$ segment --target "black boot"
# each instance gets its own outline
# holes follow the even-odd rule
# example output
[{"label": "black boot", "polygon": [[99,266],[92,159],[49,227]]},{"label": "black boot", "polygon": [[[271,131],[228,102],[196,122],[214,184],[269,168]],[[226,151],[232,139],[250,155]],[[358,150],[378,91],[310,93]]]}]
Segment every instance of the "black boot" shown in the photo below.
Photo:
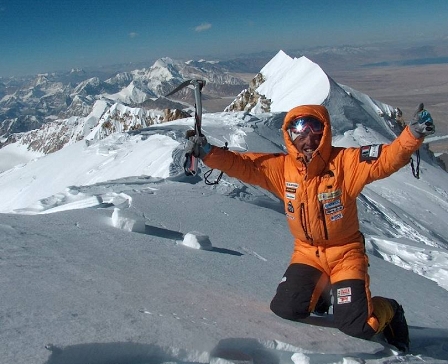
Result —
[{"label": "black boot", "polygon": [[409,349],[409,343],[410,343],[408,326],[406,320],[402,306],[398,304],[398,302],[392,299],[388,299],[394,309],[395,313],[391,321],[385,328],[383,331],[386,341],[390,344],[395,346],[399,350],[406,353]]}]

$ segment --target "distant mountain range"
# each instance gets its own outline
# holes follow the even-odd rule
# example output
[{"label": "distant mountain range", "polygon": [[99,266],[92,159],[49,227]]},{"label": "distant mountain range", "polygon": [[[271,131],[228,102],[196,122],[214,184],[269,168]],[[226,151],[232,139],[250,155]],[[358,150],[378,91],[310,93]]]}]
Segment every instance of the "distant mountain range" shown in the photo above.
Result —
[{"label": "distant mountain range", "polygon": [[[169,98],[164,96],[186,79],[199,78],[207,81],[203,91],[204,100],[229,98],[229,105],[225,111],[269,112],[278,110],[279,104],[278,95],[270,95],[265,86],[266,74],[263,70],[278,55],[265,53],[246,58],[223,61],[182,61],[165,58],[158,59],[151,67],[118,72],[114,70],[97,72],[76,69],[63,73],[40,74],[32,77],[14,78],[0,78],[0,147],[19,141],[35,151],[51,153],[66,145],[83,139],[102,138],[114,132],[131,130],[192,115],[194,100],[193,90],[186,88]],[[307,64],[321,61],[329,70],[341,64],[362,66],[368,60],[373,63],[382,61],[375,47],[347,47],[333,48],[319,47],[308,51]],[[376,106],[374,117],[385,114],[390,120],[394,109],[388,105],[386,114]],[[290,72],[288,77],[283,74],[282,79],[295,79],[291,70],[283,69],[283,73]],[[344,86],[338,85],[329,76],[333,89],[343,90]],[[405,56],[414,56],[422,50],[408,51]],[[387,58],[392,62],[398,62],[399,57],[395,55]],[[433,56],[439,53],[425,49],[426,54]],[[247,74],[255,75],[248,84]],[[354,102],[353,95],[347,99],[349,104]],[[354,90],[340,91],[350,95]],[[294,57],[298,51],[289,53]],[[281,70],[284,65],[277,66]]]},{"label": "distant mountain range", "polygon": [[111,106],[118,102],[131,107],[138,107],[162,110],[184,108],[186,103],[193,102],[192,93],[185,90],[177,95],[178,103],[163,96],[185,79],[194,78],[201,78],[206,80],[208,86],[203,97],[219,97],[237,94],[246,85],[245,81],[229,73],[225,67],[214,62],[201,61],[191,62],[176,61],[168,58],[164,58],[156,61],[151,67],[118,73],[104,80],[97,76],[90,77],[88,73],[82,70],[75,70],[65,73],[40,74],[32,78],[0,80],[0,135],[8,135],[37,129],[50,121],[66,119],[73,117],[86,117],[92,110],[96,101],[102,100]]}]

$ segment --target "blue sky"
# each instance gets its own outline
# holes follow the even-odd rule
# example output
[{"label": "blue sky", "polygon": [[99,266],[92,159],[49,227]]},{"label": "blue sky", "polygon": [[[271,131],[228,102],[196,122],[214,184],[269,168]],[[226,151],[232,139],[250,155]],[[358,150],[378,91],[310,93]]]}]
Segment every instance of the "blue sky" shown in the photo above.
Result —
[{"label": "blue sky", "polygon": [[243,53],[297,49],[315,46],[350,44],[360,44],[383,40],[397,41],[414,40],[444,36],[448,38],[448,0],[313,0],[309,1],[299,0],[226,0],[158,0],[0,0],[0,76],[24,75],[129,62],[151,61],[163,57],[171,57],[176,59],[225,57]]}]

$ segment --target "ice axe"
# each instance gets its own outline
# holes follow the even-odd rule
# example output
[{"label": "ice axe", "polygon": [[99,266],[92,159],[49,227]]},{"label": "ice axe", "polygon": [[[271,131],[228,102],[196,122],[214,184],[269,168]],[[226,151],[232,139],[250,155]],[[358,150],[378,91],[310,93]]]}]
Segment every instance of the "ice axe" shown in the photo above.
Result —
[{"label": "ice axe", "polygon": [[[168,97],[186,87],[194,87],[195,101],[195,122],[194,127],[195,135],[202,136],[201,128],[202,118],[202,89],[205,85],[205,80],[197,79],[190,79],[192,80],[187,80],[182,83],[172,91],[165,96]],[[186,176],[192,176],[196,175],[198,167],[198,157],[195,157],[200,153],[196,153],[192,149],[191,151],[187,151],[185,155],[184,169]]]}]

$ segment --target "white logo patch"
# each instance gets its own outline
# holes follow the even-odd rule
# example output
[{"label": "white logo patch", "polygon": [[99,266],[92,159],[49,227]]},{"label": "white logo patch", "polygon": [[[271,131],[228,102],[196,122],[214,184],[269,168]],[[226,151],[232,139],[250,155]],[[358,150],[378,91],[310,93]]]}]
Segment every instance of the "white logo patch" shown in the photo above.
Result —
[{"label": "white logo patch", "polygon": [[369,157],[374,158],[378,158],[379,156],[379,145],[372,145],[370,149],[369,156]]},{"label": "white logo patch", "polygon": [[297,184],[299,183],[287,182],[286,183],[286,187],[289,188],[298,188],[299,185]]},{"label": "white logo patch", "polygon": [[291,200],[295,200],[295,194],[290,193],[286,192],[286,198],[290,199]]},{"label": "white logo patch", "polygon": [[331,216],[330,219],[331,221],[335,221],[340,219],[343,218],[343,214],[342,213],[338,213],[338,214]]},{"label": "white logo patch", "polygon": [[351,296],[347,296],[343,297],[339,297],[337,298],[337,302],[338,304],[342,304],[351,303]]},{"label": "white logo patch", "polygon": [[337,297],[350,296],[351,294],[351,287],[347,287],[343,288],[337,289]]},{"label": "white logo patch", "polygon": [[337,302],[338,304],[342,304],[351,303],[351,296],[352,292],[351,291],[351,287],[343,287],[345,288],[341,288],[337,289]]}]

